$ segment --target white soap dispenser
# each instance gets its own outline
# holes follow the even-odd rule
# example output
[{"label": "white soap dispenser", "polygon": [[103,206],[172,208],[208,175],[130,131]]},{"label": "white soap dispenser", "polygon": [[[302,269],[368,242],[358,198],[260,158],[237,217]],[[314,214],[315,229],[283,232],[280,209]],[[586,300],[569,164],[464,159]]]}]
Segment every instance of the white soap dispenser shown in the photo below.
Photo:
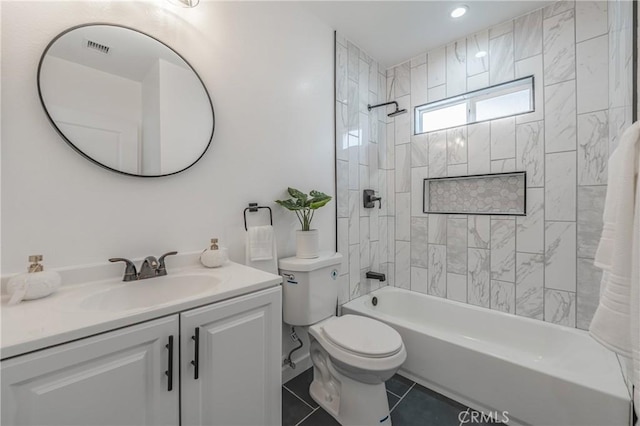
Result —
[{"label": "white soap dispenser", "polygon": [[206,267],[213,268],[222,266],[227,263],[228,259],[228,253],[226,248],[220,248],[218,245],[218,239],[216,238],[211,239],[211,244],[210,249],[205,249],[200,256],[200,260],[202,264]]},{"label": "white soap dispenser", "polygon": [[43,255],[31,255],[29,258],[30,265],[27,273],[20,274],[15,276],[10,279],[7,285],[7,292],[11,297],[8,303],[11,305],[17,304],[23,300],[30,300],[45,297],[51,294],[57,290],[61,283],[61,277],[56,271],[44,271],[43,265],[39,263],[43,260]]}]

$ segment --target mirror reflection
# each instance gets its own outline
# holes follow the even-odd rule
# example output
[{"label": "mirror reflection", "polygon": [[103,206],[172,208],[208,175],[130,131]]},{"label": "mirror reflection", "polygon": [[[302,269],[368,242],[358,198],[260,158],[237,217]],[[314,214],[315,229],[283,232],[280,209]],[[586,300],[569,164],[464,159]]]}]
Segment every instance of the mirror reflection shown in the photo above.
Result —
[{"label": "mirror reflection", "polygon": [[147,35],[127,28],[110,25],[86,25],[68,30],[52,41],[43,54],[38,73],[38,84],[42,103],[50,119],[62,137],[84,156],[102,166],[121,173],[148,177],[172,174],[185,170],[199,160],[210,144],[214,127],[214,114],[209,96],[200,78],[182,57],[166,45]]}]

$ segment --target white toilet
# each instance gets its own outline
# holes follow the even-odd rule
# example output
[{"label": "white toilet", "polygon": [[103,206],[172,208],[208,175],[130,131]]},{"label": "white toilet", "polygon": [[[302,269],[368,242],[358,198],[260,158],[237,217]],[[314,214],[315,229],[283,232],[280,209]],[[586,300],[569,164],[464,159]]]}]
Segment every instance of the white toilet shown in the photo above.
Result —
[{"label": "white toilet", "polygon": [[311,341],[310,352],[314,370],[314,378],[310,388],[311,397],[342,425],[351,426],[391,425],[385,382],[392,377],[406,359],[406,351],[400,335],[392,328],[381,322],[367,317],[352,315],[336,316],[339,271],[342,260],[341,253],[320,253],[319,258],[311,259],[287,258],[279,260],[279,267],[283,280],[283,321],[288,324],[307,328]]}]

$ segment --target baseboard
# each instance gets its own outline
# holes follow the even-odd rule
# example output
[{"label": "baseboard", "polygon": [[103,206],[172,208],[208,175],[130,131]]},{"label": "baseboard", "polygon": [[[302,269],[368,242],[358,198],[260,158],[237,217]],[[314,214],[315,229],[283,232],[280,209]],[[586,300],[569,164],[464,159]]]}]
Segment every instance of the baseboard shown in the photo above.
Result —
[{"label": "baseboard", "polygon": [[283,384],[302,373],[312,366],[312,363],[308,352],[302,355],[298,358],[294,359],[294,364],[295,362],[297,368],[293,369],[288,365],[284,365],[282,368],[282,382]]}]

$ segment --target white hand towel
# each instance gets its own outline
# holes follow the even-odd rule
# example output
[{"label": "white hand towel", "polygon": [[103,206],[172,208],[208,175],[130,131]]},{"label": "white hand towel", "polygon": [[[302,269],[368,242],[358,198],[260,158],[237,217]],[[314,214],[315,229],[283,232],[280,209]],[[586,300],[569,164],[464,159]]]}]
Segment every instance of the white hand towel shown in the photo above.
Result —
[{"label": "white hand towel", "polygon": [[[249,227],[247,234],[246,242],[245,265],[278,275],[278,264],[275,233],[272,226],[260,226],[258,227]],[[266,247],[266,241],[269,241],[269,248]]]},{"label": "white hand towel", "polygon": [[271,260],[274,257],[273,248],[274,233],[273,226],[256,226],[248,228],[248,240],[250,257],[251,261]]},{"label": "white hand towel", "polygon": [[609,159],[609,171],[607,192],[603,217],[603,229],[594,264],[603,270],[599,305],[591,322],[589,332],[594,339],[613,351],[632,359],[632,382],[635,387],[634,399],[637,407],[640,406],[640,187],[638,180],[640,157],[640,125],[637,121],[625,131],[617,148]]}]

